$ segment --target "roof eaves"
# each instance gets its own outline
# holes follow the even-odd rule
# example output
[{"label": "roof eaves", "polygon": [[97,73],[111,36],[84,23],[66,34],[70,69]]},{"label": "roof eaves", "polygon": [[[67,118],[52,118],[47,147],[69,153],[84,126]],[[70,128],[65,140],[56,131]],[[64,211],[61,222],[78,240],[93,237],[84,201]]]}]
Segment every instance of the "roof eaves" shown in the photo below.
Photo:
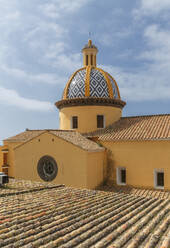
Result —
[{"label": "roof eaves", "polygon": [[119,142],[134,141],[170,141],[170,138],[159,138],[145,139],[147,138],[143,139],[110,139],[112,138],[108,139],[107,138],[105,139],[101,138],[103,137],[99,137],[98,140],[103,141],[116,142],[121,141]]}]

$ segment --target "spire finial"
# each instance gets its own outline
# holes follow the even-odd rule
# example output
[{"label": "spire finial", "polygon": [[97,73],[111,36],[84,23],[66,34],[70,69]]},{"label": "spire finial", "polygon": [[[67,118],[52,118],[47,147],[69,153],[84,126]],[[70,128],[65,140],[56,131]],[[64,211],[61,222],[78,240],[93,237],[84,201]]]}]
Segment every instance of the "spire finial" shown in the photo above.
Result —
[{"label": "spire finial", "polygon": [[92,45],[92,40],[90,38],[88,41],[88,46],[91,47]]},{"label": "spire finial", "polygon": [[[96,55],[98,51],[97,47],[96,46],[92,44],[92,40],[90,39],[89,38],[88,42],[82,50],[83,56],[83,65],[86,66],[91,66],[96,67]],[[89,32],[89,37],[91,34],[91,32]]]},{"label": "spire finial", "polygon": [[91,33],[90,31],[89,33],[88,46],[91,47],[92,46]]}]

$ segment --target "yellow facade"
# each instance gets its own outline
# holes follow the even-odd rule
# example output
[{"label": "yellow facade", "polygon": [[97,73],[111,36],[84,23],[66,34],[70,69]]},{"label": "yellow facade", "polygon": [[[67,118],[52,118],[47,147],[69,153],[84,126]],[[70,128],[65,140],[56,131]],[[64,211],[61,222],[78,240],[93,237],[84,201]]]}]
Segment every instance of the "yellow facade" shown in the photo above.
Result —
[{"label": "yellow facade", "polygon": [[11,177],[15,177],[15,163],[14,152],[14,148],[22,143],[20,142],[6,142],[5,140],[4,144],[6,148],[7,147],[8,148],[7,163],[9,166],[8,171],[8,175]]},{"label": "yellow facade", "polygon": [[122,112],[123,111],[119,108],[110,106],[73,106],[75,107],[70,107],[61,109],[59,115],[60,125],[60,129],[66,130],[70,130],[71,128],[71,122],[72,116],[77,116],[78,118],[78,128],[75,130],[81,133],[84,133],[96,130],[97,128],[97,115],[104,115],[105,125],[106,127],[121,118]]},{"label": "yellow facade", "polygon": [[98,186],[102,184],[104,180],[104,162],[105,152],[98,152],[96,153],[88,153],[86,164],[87,183],[87,188],[94,189]]},{"label": "yellow facade", "polygon": [[0,172],[2,172],[3,159],[2,146],[0,146]]},{"label": "yellow facade", "polygon": [[156,140],[158,141],[123,141],[113,142],[103,141],[102,144],[107,150],[108,156],[107,163],[106,167],[110,167],[107,169],[111,172],[109,176],[109,181],[117,185],[117,177],[116,179],[117,172],[117,168],[122,167],[126,168],[126,185],[129,185],[139,187],[150,188],[154,188],[154,170],[156,169],[164,171],[164,190],[170,190],[170,141],[162,141]]},{"label": "yellow facade", "polygon": [[[122,110],[126,103],[121,99],[117,83],[113,77],[108,73],[97,67],[96,57],[98,50],[90,39],[82,50],[83,56],[83,67],[76,71],[70,78],[67,83],[61,100],[55,103],[59,110],[60,130],[53,130],[54,132],[46,130],[31,130],[36,132],[33,136],[29,136],[29,130],[4,141],[4,146],[0,148],[0,170],[2,170],[3,158],[3,154],[1,150],[5,146],[8,150],[7,158],[8,172],[8,176],[20,179],[24,179],[38,181],[42,181],[41,176],[38,174],[37,167],[39,160],[44,156],[50,156],[56,161],[58,169],[58,173],[55,179],[50,179],[55,183],[73,187],[94,189],[99,185],[107,181],[113,184],[121,184],[133,186],[137,187],[152,188],[159,186],[166,190],[170,190],[170,142],[169,125],[170,115],[165,115],[165,117],[158,116],[154,118],[150,118],[147,116],[140,118],[122,117]],[[125,184],[123,179],[120,183],[119,172],[123,170],[122,178],[126,176]],[[86,138],[78,133],[89,133]],[[42,169],[44,169],[46,165],[43,160]],[[158,174],[164,178],[158,180]],[[97,126],[97,116],[100,117]],[[94,143],[95,142],[100,143],[100,147]],[[93,138],[94,142],[88,141]],[[60,133],[55,135],[55,131]],[[63,137],[61,132],[65,132]],[[159,183],[155,183],[156,179]]]},{"label": "yellow facade", "polygon": [[[62,139],[48,133],[44,133],[39,136],[14,149],[15,163],[15,178],[20,179],[32,180],[37,181],[42,181],[37,172],[37,165],[39,160],[42,156],[47,155],[52,156],[56,161],[58,168],[58,173],[56,178],[51,182],[58,184],[64,184],[68,186],[82,188],[94,188],[103,182],[103,161],[104,151],[95,153],[86,151]],[[95,174],[96,179],[92,178]]]}]

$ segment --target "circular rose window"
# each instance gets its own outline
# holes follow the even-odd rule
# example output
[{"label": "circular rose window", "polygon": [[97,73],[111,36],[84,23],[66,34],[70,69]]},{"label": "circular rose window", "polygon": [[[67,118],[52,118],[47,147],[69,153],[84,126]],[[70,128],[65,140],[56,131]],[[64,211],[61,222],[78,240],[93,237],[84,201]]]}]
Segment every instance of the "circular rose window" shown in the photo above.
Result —
[{"label": "circular rose window", "polygon": [[37,168],[38,173],[42,180],[43,179],[45,181],[51,181],[57,176],[58,170],[57,164],[55,160],[50,156],[46,156],[48,155],[44,156],[40,159],[38,163]]}]

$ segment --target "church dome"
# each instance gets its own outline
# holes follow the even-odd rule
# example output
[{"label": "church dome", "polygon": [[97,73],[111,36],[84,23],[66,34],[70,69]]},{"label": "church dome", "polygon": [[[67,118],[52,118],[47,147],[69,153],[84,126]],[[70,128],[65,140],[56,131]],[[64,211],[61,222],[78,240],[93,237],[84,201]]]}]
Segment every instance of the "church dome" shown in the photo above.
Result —
[{"label": "church dome", "polygon": [[74,72],[68,81],[64,90],[63,95],[61,100],[55,103],[55,104],[59,109],[72,106],[82,106],[93,105],[114,106],[120,108],[124,107],[126,103],[121,100],[118,86],[114,78],[107,72],[97,67],[96,62],[96,57],[98,50],[96,46],[92,44],[92,40],[89,40],[82,50],[83,56],[83,67]]},{"label": "church dome", "polygon": [[64,90],[63,97],[63,99],[82,98],[86,97],[105,98],[120,99],[120,95],[119,90],[117,84],[115,80],[110,74],[99,68],[91,66],[86,66],[76,71],[70,78]]}]

